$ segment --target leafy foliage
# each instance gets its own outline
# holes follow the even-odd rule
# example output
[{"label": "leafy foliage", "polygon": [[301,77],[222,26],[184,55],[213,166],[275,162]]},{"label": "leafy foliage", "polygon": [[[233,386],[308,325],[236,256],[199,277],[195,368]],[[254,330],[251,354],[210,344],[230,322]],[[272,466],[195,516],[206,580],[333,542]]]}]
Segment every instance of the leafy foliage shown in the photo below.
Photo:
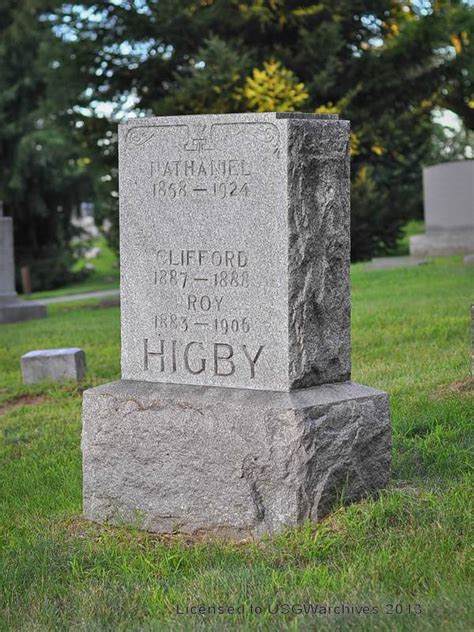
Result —
[{"label": "leafy foliage", "polygon": [[160,109],[166,112],[172,111],[181,114],[192,112],[197,113],[222,113],[235,111],[240,109],[240,101],[239,90],[246,72],[250,71],[251,65],[249,59],[245,54],[241,55],[218,36],[210,36],[199,49],[196,57],[199,61],[182,72],[175,71],[172,84],[166,97],[161,100]]},{"label": "leafy foliage", "polygon": [[472,42],[473,10],[462,0],[411,2],[407,0],[312,1],[274,0],[137,0],[133,3],[98,0],[93,4],[67,3],[56,14],[55,28],[64,45],[60,66],[62,75],[73,74],[91,111],[101,102],[114,103],[118,111],[125,105],[137,112],[164,114],[208,112],[285,110],[336,111],[352,121],[353,179],[353,259],[366,258],[393,247],[406,220],[421,216],[421,163],[435,160],[441,149],[442,130],[434,124],[432,114],[436,107],[448,108],[460,115],[467,126],[472,126],[472,87],[468,76],[473,64]]},{"label": "leafy foliage", "polygon": [[0,197],[4,202],[6,212],[14,217],[16,261],[19,265],[31,264],[33,286],[54,287],[75,277],[70,271],[73,261],[70,239],[74,233],[69,218],[87,190],[87,178],[84,168],[83,152],[71,129],[64,125],[49,98],[48,74],[50,61],[49,46],[54,40],[48,25],[39,19],[47,4],[40,0],[26,0],[20,3],[0,2],[0,157],[2,168],[0,183]]},{"label": "leafy foliage", "polygon": [[[472,91],[474,11],[466,0],[319,0],[124,0],[64,3],[28,0],[15,8],[3,0],[4,23],[24,19],[21,33],[14,30],[17,50],[29,37],[26,55],[8,66],[0,81],[5,95],[18,95],[22,77],[35,87],[34,98],[20,101],[34,116],[16,140],[33,130],[40,103],[48,114],[43,120],[70,139],[65,146],[75,149],[71,164],[62,154],[61,163],[71,169],[65,181],[72,187],[69,193],[62,189],[60,198],[71,198],[80,173],[73,168],[82,154],[87,157],[98,214],[113,221],[112,240],[117,245],[116,123],[126,112],[155,115],[280,109],[314,111],[335,111],[352,122],[353,188],[352,223],[353,259],[365,258],[392,249],[403,225],[410,218],[421,217],[421,164],[466,155],[465,146],[470,139],[460,134],[446,138],[442,129],[433,119],[433,113],[447,107],[458,115],[468,129],[474,128]],[[44,204],[53,216],[56,202]],[[69,207],[62,199],[63,218]],[[36,19],[42,8],[42,22]]]},{"label": "leafy foliage", "polygon": [[242,92],[244,103],[247,109],[258,112],[279,111],[295,111],[307,101],[309,96],[305,89],[304,84],[298,81],[294,73],[282,66],[280,62],[273,59],[265,63],[262,70],[254,68],[251,76],[247,76]]}]

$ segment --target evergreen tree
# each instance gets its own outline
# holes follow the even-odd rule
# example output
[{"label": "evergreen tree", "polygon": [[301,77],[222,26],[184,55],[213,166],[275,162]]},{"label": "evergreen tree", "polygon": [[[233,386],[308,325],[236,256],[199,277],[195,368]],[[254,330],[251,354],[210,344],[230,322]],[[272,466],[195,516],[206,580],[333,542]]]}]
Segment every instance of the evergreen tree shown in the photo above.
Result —
[{"label": "evergreen tree", "polygon": [[306,91],[303,83],[299,82],[293,72],[283,67],[281,63],[273,59],[264,63],[263,69],[254,69],[251,76],[247,76],[242,92],[245,108],[251,111],[261,112],[276,111],[299,111],[310,96]]},{"label": "evergreen tree", "polygon": [[72,278],[70,270],[73,261],[69,243],[72,232],[70,219],[73,208],[78,205],[86,185],[83,156],[70,130],[64,128],[55,113],[49,96],[48,75],[50,60],[49,45],[55,42],[48,23],[39,20],[47,4],[38,0],[24,0],[20,3],[0,0],[0,161],[1,167],[0,198],[4,203],[6,213],[12,216],[14,221],[16,261],[17,265],[31,264],[33,289],[43,289],[60,284]]},{"label": "evergreen tree", "polygon": [[[473,125],[472,73],[473,67],[473,9],[463,0],[318,0],[115,0],[97,0],[90,2],[64,4],[56,14],[55,30],[64,42],[60,69],[66,85],[72,82],[82,88],[82,99],[92,111],[98,102],[114,103],[118,111],[126,104],[140,113],[164,114],[276,109],[301,109],[305,111],[335,111],[352,122],[353,173],[352,219],[353,259],[366,258],[393,247],[406,220],[421,215],[421,164],[433,156],[433,139],[438,134],[431,115],[436,107],[447,107],[458,113],[468,127]],[[110,180],[110,195],[116,190],[115,182]],[[115,148],[108,146],[109,161]]]}]

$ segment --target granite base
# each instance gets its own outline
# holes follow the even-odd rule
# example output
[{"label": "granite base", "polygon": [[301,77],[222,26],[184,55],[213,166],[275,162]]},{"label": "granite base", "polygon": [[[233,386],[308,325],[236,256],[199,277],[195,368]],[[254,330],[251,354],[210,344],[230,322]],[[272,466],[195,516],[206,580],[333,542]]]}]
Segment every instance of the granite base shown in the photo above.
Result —
[{"label": "granite base", "polygon": [[339,503],[358,500],[384,487],[389,480],[391,441],[388,396],[384,392],[349,382],[331,384],[285,393],[280,392],[177,385],[121,380],[84,392],[82,445],[83,459],[84,515],[93,521],[132,525],[152,532],[197,534],[206,533],[235,538],[258,537],[324,517]]},{"label": "granite base", "polygon": [[409,242],[410,255],[419,257],[434,256],[441,256],[464,255],[474,252],[474,230],[470,229],[460,231],[435,231],[417,235],[411,236]]}]

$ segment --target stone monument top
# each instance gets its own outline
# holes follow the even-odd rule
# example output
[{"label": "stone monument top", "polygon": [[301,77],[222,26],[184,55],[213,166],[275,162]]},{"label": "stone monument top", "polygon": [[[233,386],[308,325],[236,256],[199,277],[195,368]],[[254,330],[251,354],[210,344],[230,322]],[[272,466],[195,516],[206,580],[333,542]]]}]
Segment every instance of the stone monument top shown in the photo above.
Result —
[{"label": "stone monument top", "polygon": [[141,118],[133,119],[119,126],[121,264],[122,378],[132,380],[285,391],[350,378],[349,197],[349,123],[336,117],[293,113],[268,113]]}]

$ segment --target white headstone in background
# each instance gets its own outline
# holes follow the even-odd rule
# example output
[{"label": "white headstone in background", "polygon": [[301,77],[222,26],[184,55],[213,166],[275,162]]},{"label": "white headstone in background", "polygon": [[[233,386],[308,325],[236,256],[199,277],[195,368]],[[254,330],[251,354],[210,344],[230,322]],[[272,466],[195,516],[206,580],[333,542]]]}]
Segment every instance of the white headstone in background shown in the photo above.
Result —
[{"label": "white headstone in background", "polygon": [[444,163],[423,168],[424,217],[425,221],[425,234],[410,237],[410,254],[416,256],[429,256],[467,254],[474,252],[474,160],[464,160]]}]

